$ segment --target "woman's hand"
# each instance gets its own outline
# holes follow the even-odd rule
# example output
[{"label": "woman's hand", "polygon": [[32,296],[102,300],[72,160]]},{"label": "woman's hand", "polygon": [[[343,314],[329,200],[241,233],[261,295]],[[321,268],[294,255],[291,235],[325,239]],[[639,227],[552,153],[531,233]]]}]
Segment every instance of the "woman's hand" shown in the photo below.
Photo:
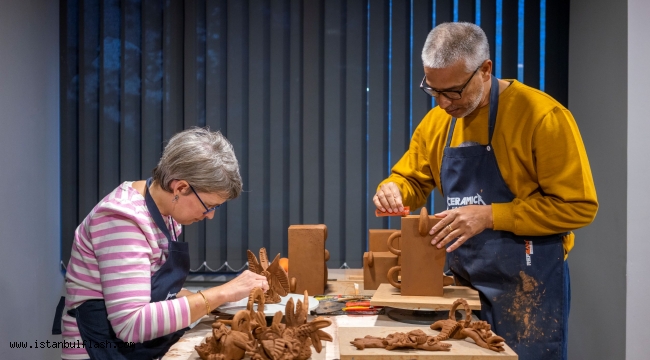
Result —
[{"label": "woman's hand", "polygon": [[216,288],[222,293],[224,299],[228,302],[238,301],[248,296],[253,288],[257,287],[261,288],[265,292],[269,289],[269,285],[265,276],[254,273],[248,270],[246,270],[234,279],[225,284]]}]

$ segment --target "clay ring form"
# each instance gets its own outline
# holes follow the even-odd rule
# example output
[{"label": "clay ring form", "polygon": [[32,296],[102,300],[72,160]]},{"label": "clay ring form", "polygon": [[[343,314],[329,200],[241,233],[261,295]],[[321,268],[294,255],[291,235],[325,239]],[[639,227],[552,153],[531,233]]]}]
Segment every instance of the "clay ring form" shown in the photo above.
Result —
[{"label": "clay ring form", "polygon": [[390,284],[395,287],[399,289],[401,289],[401,284],[397,279],[397,273],[402,270],[400,265],[390,268],[387,274],[387,278]]},{"label": "clay ring form", "polygon": [[398,256],[402,255],[401,254],[401,250],[396,248],[392,246],[392,244],[394,240],[401,237],[401,231],[397,231],[393,233],[392,233],[388,239],[387,240],[387,246],[389,251],[394,254]]}]

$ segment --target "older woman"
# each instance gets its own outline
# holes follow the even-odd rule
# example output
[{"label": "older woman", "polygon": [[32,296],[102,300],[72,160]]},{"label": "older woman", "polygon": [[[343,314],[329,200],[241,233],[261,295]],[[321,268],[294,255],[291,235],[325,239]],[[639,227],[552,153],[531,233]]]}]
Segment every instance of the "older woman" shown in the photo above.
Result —
[{"label": "older woman", "polygon": [[67,270],[65,312],[63,316],[63,339],[73,346],[63,348],[62,359],[152,359],[162,356],[190,324],[224,302],[245,298],[253,287],[269,288],[265,277],[246,271],[230,282],[195,294],[181,288],[189,271],[188,244],[176,241],[182,226],[214,217],[215,209],[226,201],[237,197],[243,187],[232,145],[220,133],[198,128],[193,128],[177,134],[169,141],[151,179],[132,182],[124,182],[98,203],[77,229]]}]

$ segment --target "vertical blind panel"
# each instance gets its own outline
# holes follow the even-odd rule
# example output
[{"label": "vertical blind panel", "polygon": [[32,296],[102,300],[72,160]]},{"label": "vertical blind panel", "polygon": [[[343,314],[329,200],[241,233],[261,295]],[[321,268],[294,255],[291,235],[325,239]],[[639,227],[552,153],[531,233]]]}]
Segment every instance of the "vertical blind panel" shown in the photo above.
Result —
[{"label": "vertical blind panel", "polygon": [[246,142],[247,137],[248,105],[248,3],[244,1],[230,0],[227,5],[227,73],[227,106],[228,110],[227,117],[228,138],[233,145],[236,154],[240,163],[240,170],[244,183],[244,191],[239,198],[229,202],[226,209],[228,213],[227,236],[227,260],[230,266],[237,269],[246,264],[245,253],[248,248],[248,232],[247,226],[248,214],[246,206],[249,191]]},{"label": "vertical blind panel", "polygon": [[505,79],[517,79],[518,71],[517,67],[518,63],[518,1],[503,1],[502,39],[501,68],[501,77]]},{"label": "vertical blind panel", "polygon": [[[372,0],[369,7],[368,80],[368,91],[367,150],[367,173],[366,206],[371,206],[371,201],[376,191],[376,185],[384,179],[388,173],[387,159],[388,155],[388,107],[389,61],[388,57],[389,47],[389,0]],[[382,217],[368,216],[367,223],[369,228],[385,228],[388,222],[386,218]]]},{"label": "vertical blind panel", "polygon": [[[389,67],[389,117],[387,163],[389,174],[393,165],[400,160],[408,148],[410,137],[410,91],[405,91],[411,89],[411,54],[410,50],[411,26],[410,2],[402,1],[391,1],[389,56],[390,60]],[[401,219],[393,218],[388,218],[387,228],[401,229]],[[376,184],[370,184],[370,193],[376,189]]]},{"label": "vertical blind panel", "polygon": [[526,1],[524,8],[524,73],[523,82],[527,85],[535,88],[539,88],[540,82],[540,64],[539,60],[540,54],[540,6],[539,2],[531,1]]},{"label": "vertical blind panel", "polygon": [[[183,24],[183,32],[173,32],[174,36],[184,36],[180,41],[176,40],[182,47],[182,67],[181,78],[183,82],[183,92],[179,94],[174,91],[175,96],[182,95],[183,103],[183,128],[190,128],[196,126],[205,126],[205,40],[205,0],[195,0],[184,2],[184,21],[177,23],[175,27]],[[201,267],[205,258],[205,221],[200,221],[184,227],[184,240],[189,243],[190,261],[190,269],[197,270]],[[197,208],[203,208],[199,201],[193,202]],[[186,196],[196,197],[193,193],[189,192]]]},{"label": "vertical blind panel", "polygon": [[323,222],[323,163],[322,159],[323,151],[323,78],[323,24],[324,20],[323,11],[323,0],[304,1],[303,8],[303,71],[305,82],[303,88],[303,114],[302,118],[303,126],[302,130],[303,144],[302,150],[303,154],[303,192],[302,196],[303,206],[303,221],[307,224],[317,224]]},{"label": "vertical blind panel", "polygon": [[[67,263],[75,228],[101,198],[123,181],[149,177],[170,137],[185,128],[206,125],[223,133],[233,143],[244,185],[243,195],[219,207],[213,219],[185,227],[182,240],[190,243],[192,271],[238,271],[246,265],[246,251],[266,247],[270,256],[287,256],[287,227],[292,224],[327,224],[331,267],[361,267],[369,228],[400,228],[400,219],[375,218],[372,200],[376,187],[407,150],[413,132],[435,103],[418,88],[424,74],[421,59],[422,45],[434,24],[455,20],[480,22],[488,38],[493,59],[501,25],[501,63],[504,77],[516,78],[523,50],[523,81],[535,88],[545,81],[549,94],[566,103],[568,60],[568,36],[565,25],[548,29],[545,49],[540,40],[540,2],[524,1],[521,15],[518,1],[388,0],[246,0],[110,0],[102,2],[66,0],[61,2],[61,130],[62,260]],[[549,23],[568,23],[568,5],[558,0],[547,1]],[[426,203],[433,211],[444,210],[446,203],[437,191]],[[497,18],[497,2],[503,6]]]},{"label": "vertical blind panel", "polygon": [[287,255],[287,242],[285,241],[289,220],[290,177],[289,173],[290,165],[290,150],[289,143],[290,129],[289,125],[290,83],[289,71],[290,32],[290,2],[286,0],[270,0],[270,7],[269,40],[270,54],[270,63],[268,96],[269,102],[269,116],[267,125],[269,129],[268,143],[269,150],[267,190],[268,224],[269,255],[273,257],[279,253]]},{"label": "vertical blind panel", "polygon": [[570,2],[559,0],[546,0],[546,23],[551,26],[546,26],[545,92],[551,95],[557,100],[565,106],[568,106],[568,58],[569,46],[568,37]]},{"label": "vertical blind panel", "polygon": [[[362,253],[366,248],[366,219],[370,213],[367,202],[366,166],[367,162],[366,143],[367,92],[366,88],[367,80],[367,16],[368,0],[348,0],[346,14],[346,68],[345,91],[346,96],[345,109],[345,179],[343,183],[345,194],[345,203],[339,206],[345,208],[344,253],[340,255],[336,254],[330,254],[334,257],[343,257],[349,267],[360,267],[362,263]],[[328,266],[339,266],[333,260]]]},{"label": "vertical blind panel", "polygon": [[[227,47],[227,0],[207,0],[205,12],[206,16],[206,52],[205,56],[206,76],[205,102],[206,110],[206,125],[214,131],[220,131],[227,138]],[[215,212],[213,220],[206,222],[205,262],[208,267],[215,270],[227,261],[227,235],[226,231],[228,218],[227,203],[225,203]]]},{"label": "vertical blind panel", "polygon": [[343,66],[345,53],[345,22],[344,2],[340,0],[329,1],[324,10],[324,97],[324,118],[323,139],[324,147],[323,154],[324,164],[323,199],[324,217],[323,222],[328,225],[328,235],[327,246],[331,254],[331,260],[336,263],[343,263],[345,259],[340,256],[344,253],[341,230],[341,225],[345,215],[345,209],[340,206],[345,201],[341,184],[345,177],[344,169],[345,161],[342,150],[345,121],[343,110],[345,105],[345,70]]},{"label": "vertical blind panel", "polygon": [[80,181],[78,185],[79,197],[78,220],[82,220],[99,201],[98,188],[99,184],[98,173],[98,124],[99,112],[100,40],[99,36],[100,26],[100,8],[98,3],[91,1],[82,1],[80,5],[80,14],[79,49],[80,67],[79,82],[80,86],[79,103],[79,136],[77,153],[79,168],[78,173]]},{"label": "vertical blind panel", "polygon": [[98,161],[99,169],[98,179],[99,183],[98,195],[102,197],[114,189],[114,184],[119,183],[120,129],[120,85],[121,62],[121,35],[120,31],[121,21],[119,0],[109,0],[102,2],[100,9],[100,34],[101,50],[99,100],[99,125],[98,132],[99,136],[98,153],[99,157]]},{"label": "vertical blind panel", "polygon": [[[303,108],[302,110],[303,91],[303,68],[302,64],[303,48],[303,18],[302,14],[303,10],[303,2],[300,0],[291,0],[290,6],[289,65],[289,142],[290,151],[288,160],[289,164],[289,177],[288,182],[290,191],[289,196],[289,222],[292,224],[299,224],[303,223],[303,205],[302,201],[303,185],[303,175],[302,126]],[[312,78],[311,73],[309,78]]]},{"label": "vertical blind panel", "polygon": [[249,2],[249,62],[248,66],[249,86],[249,98],[248,137],[246,141],[248,145],[248,179],[247,183],[248,193],[248,211],[246,215],[248,219],[248,248],[255,252],[263,247],[268,249],[269,245],[268,233],[269,229],[268,216],[269,152],[269,82],[270,58],[268,37],[270,8],[268,0],[254,0]]},{"label": "vertical blind panel", "polygon": [[142,72],[143,76],[142,85],[141,133],[140,148],[141,157],[140,178],[145,179],[151,176],[151,170],[156,166],[162,152],[163,136],[162,120],[163,108],[163,5],[161,0],[143,0],[142,11]]},{"label": "vertical blind panel", "polygon": [[78,149],[78,114],[77,109],[79,101],[79,60],[79,45],[78,28],[80,24],[79,19],[79,2],[75,0],[63,0],[61,4],[60,19],[61,32],[60,43],[61,62],[60,67],[60,121],[61,191],[61,257],[66,263],[70,256],[74,232],[77,226],[79,215],[78,207],[79,203],[78,192],[78,161],[77,157]]},{"label": "vertical blind panel", "polygon": [[142,29],[141,25],[142,17],[140,0],[122,0],[121,23],[121,60],[120,89],[118,89],[120,96],[119,124],[120,128],[119,141],[119,164],[120,168],[119,173],[120,181],[136,179],[140,178],[141,170],[141,155],[140,150],[141,128],[141,90],[142,86],[141,69]]}]

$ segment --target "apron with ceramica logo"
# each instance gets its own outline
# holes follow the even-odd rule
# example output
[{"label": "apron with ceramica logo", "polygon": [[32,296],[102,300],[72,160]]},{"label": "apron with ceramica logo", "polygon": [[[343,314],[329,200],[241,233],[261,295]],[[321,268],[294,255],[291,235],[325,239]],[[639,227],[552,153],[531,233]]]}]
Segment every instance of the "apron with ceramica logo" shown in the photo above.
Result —
[{"label": "apron with ceramica logo", "polygon": [[[488,322],[496,334],[503,337],[508,345],[517,353],[520,359],[566,359],[566,345],[570,296],[568,267],[564,259],[562,234],[547,236],[519,236],[507,231],[485,230],[467,241],[448,256],[449,265],[459,285],[470,286],[478,290],[481,303],[480,319]],[[441,187],[450,209],[468,205],[489,205],[493,203],[508,203],[516,199],[502,178],[491,143],[496,121],[498,108],[499,86],[497,78],[491,78],[488,144],[454,148],[450,147],[456,119],[452,119],[441,167]]]},{"label": "apron with ceramica logo", "polygon": [[[75,318],[83,341],[88,344],[106,344],[106,346],[96,348],[92,346],[85,348],[91,359],[105,360],[114,359],[131,359],[135,360],[146,359],[155,359],[163,356],[173,344],[177,342],[187,329],[182,329],[173,333],[144,342],[129,346],[117,337],[108,319],[104,299],[87,300],[78,307],[67,312]],[[147,181],[147,186],[145,199],[147,207],[159,229],[165,234],[168,240],[168,256],[166,261],[161,267],[151,278],[151,302],[163,301],[176,298],[175,294],[180,291],[189,272],[190,262],[188,244],[176,241],[175,232],[173,238],[148,190],[152,181],[150,177]]]}]

